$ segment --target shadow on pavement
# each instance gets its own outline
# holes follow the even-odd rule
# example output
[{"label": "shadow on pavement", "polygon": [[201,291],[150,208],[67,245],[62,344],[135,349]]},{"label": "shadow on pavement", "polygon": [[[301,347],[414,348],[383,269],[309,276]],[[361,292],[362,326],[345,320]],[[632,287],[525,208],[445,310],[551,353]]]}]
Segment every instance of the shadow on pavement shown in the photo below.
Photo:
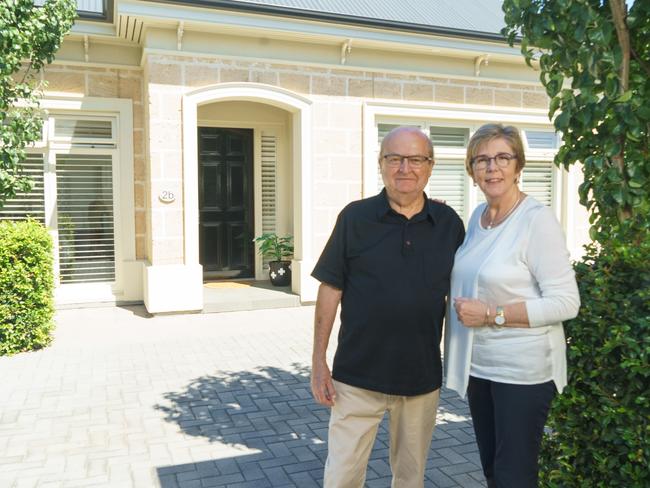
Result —
[{"label": "shadow on pavement", "polygon": [[[156,469],[161,488],[217,487],[317,487],[322,485],[323,467],[327,452],[326,438],[329,410],[316,404],[312,398],[309,381],[309,367],[294,363],[289,370],[273,367],[265,367],[249,371],[226,372],[197,378],[183,391],[166,393],[165,401],[155,407],[164,413],[167,421],[177,423],[184,434],[207,438],[220,454],[209,461],[161,467]],[[482,486],[476,482],[478,458],[465,402],[444,400],[448,393],[444,391],[428,465],[426,487]],[[366,487],[390,487],[390,476],[387,423],[383,419],[369,463]],[[468,479],[461,484],[455,480],[460,476]]]}]

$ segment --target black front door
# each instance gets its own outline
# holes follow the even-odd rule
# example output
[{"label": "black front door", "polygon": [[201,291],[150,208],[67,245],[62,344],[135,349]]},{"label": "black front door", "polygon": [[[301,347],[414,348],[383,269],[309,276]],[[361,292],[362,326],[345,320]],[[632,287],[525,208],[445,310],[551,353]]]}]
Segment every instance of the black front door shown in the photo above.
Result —
[{"label": "black front door", "polygon": [[253,130],[199,127],[198,132],[199,164],[199,229],[200,263],[202,264],[205,278],[242,278],[254,276],[254,245],[252,241],[254,236],[253,207]]}]

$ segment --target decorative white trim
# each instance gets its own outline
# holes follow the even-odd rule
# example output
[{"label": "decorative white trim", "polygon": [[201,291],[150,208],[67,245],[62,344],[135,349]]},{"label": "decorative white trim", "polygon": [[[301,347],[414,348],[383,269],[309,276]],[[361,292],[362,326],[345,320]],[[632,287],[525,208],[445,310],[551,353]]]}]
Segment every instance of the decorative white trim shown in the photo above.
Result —
[{"label": "decorative white trim", "polygon": [[[184,200],[183,204],[184,222],[184,262],[186,266],[199,266],[198,203],[198,169],[197,120],[197,108],[201,105],[223,101],[251,101],[274,106],[292,113],[292,132],[293,212],[295,251],[294,261],[311,260],[312,253],[311,200],[311,163],[312,159],[311,132],[311,100],[288,90],[273,86],[256,83],[223,83],[198,89],[185,94],[182,101],[183,133],[183,188]],[[292,287],[295,292],[300,293],[301,281],[299,277],[292,282]]]}]

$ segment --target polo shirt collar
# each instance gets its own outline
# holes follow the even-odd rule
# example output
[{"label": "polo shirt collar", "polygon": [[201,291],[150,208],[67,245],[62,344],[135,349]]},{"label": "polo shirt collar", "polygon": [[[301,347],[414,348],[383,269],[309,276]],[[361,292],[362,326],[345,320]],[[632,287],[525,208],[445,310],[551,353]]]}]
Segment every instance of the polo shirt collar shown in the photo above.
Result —
[{"label": "polo shirt collar", "polygon": [[[386,189],[384,187],[381,192],[377,196],[376,213],[377,219],[380,219],[390,211],[393,210],[390,206],[387,195]],[[427,197],[426,193],[423,192],[425,200],[425,209],[427,214],[427,218],[431,221],[432,225],[436,223],[435,211],[435,207],[433,202]]]}]

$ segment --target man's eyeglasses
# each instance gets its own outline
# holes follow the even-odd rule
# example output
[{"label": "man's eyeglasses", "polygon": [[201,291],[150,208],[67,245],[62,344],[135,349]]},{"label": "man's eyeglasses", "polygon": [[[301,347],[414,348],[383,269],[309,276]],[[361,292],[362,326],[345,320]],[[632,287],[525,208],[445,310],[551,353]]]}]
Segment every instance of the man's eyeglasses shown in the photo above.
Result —
[{"label": "man's eyeglasses", "polygon": [[411,168],[417,169],[428,163],[432,161],[431,157],[421,155],[405,156],[397,154],[385,154],[383,158],[387,166],[392,168],[396,168],[400,166],[405,159]]},{"label": "man's eyeglasses", "polygon": [[517,159],[517,157],[511,154],[507,153],[500,153],[493,157],[489,157],[485,155],[481,155],[477,156],[472,159],[472,165],[474,169],[479,171],[487,169],[491,161],[495,161],[497,166],[503,168],[508,167],[511,161]]}]

